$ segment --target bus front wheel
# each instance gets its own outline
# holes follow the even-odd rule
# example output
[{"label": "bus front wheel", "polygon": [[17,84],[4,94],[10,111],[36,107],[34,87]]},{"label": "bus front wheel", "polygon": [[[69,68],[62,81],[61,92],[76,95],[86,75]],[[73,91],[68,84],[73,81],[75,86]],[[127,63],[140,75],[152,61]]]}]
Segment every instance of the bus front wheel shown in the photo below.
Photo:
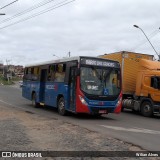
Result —
[{"label": "bus front wheel", "polygon": [[65,105],[65,101],[63,97],[61,97],[58,101],[58,113],[63,116],[66,115]]},{"label": "bus front wheel", "polygon": [[32,98],[32,106],[36,108],[40,107],[39,106],[39,103],[36,102],[36,95],[37,94],[33,93]]}]

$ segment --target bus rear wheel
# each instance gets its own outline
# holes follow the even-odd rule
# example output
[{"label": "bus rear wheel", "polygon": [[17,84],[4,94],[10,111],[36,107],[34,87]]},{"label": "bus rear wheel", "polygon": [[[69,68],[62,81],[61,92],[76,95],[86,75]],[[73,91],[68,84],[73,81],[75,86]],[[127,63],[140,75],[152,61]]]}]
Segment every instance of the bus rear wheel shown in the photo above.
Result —
[{"label": "bus rear wheel", "polygon": [[33,93],[32,98],[32,106],[36,108],[38,108],[39,107],[39,103],[36,102],[36,93]]},{"label": "bus rear wheel", "polygon": [[58,101],[58,113],[63,116],[66,115],[65,105],[65,101],[63,97],[61,97]]}]

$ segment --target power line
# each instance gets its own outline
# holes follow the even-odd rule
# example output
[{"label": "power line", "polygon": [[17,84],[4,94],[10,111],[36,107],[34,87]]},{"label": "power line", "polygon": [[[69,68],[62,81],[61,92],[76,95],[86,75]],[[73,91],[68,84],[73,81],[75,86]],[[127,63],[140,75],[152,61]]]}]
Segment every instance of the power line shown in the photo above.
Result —
[{"label": "power line", "polygon": [[[151,39],[152,38],[159,33],[160,33],[160,31],[158,30],[156,30],[152,33],[151,33],[149,38]],[[157,53],[152,56],[158,56],[158,60],[160,56],[159,55],[157,52],[158,51],[154,51]],[[140,45],[141,45],[147,42],[145,41],[143,41],[143,43],[138,45],[137,49]],[[152,44],[151,44],[154,50],[155,50]],[[148,38],[147,38],[150,43],[151,43]],[[160,27],[159,28],[160,30]],[[143,32],[144,32],[144,31],[143,30]],[[136,50],[136,47],[135,48]]]},{"label": "power line", "polygon": [[16,0],[0,8],[0,9],[7,8],[5,7],[9,6],[14,3],[18,1],[19,0]]},{"label": "power line", "polygon": [[[74,2],[72,1],[76,1],[77,0],[72,0],[68,2],[67,2],[66,1],[69,1],[67,0],[61,2],[55,5],[44,10],[42,10],[42,11],[27,17],[18,21],[14,23],[12,23],[3,27],[0,28],[1,29],[3,29],[11,26],[22,22],[33,18],[45,13],[50,12],[48,11],[54,10],[68,4]],[[65,2],[66,2],[66,3],[63,3]]]},{"label": "power line", "polygon": [[0,22],[0,24],[4,24],[3,23],[18,17],[32,11],[47,4],[53,1],[56,1],[54,0],[48,0],[46,1],[47,0],[43,1],[25,10],[16,14],[9,18],[5,19],[4,20]]},{"label": "power line", "polygon": [[[142,41],[135,47],[130,50],[135,50],[141,46],[142,45],[146,43],[147,41],[148,40],[144,40]],[[150,39],[157,35],[159,32],[160,34],[159,30],[156,30],[153,32],[148,36]]]}]

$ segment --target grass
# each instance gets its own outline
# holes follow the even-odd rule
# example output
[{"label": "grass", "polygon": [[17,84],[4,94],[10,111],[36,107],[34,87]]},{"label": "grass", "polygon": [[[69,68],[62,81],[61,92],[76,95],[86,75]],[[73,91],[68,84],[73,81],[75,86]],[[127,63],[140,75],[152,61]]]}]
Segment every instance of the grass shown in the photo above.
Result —
[{"label": "grass", "polygon": [[18,81],[23,80],[21,78],[17,77],[13,77],[13,79],[9,80],[9,81],[5,79],[1,74],[0,77],[0,85],[13,85],[14,83],[14,81]]}]

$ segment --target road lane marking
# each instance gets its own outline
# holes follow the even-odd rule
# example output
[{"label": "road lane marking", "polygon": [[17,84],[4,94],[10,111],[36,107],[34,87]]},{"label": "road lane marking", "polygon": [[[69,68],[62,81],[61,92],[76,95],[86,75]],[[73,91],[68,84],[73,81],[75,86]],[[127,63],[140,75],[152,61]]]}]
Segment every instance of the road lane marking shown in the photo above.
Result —
[{"label": "road lane marking", "polygon": [[8,105],[15,107],[17,106],[14,106],[14,105],[4,101],[0,99],[0,103],[1,102]]},{"label": "road lane marking", "polygon": [[160,134],[160,131],[146,129],[144,128],[135,128],[137,127],[133,128],[126,128],[122,127],[114,126],[100,125],[100,126],[110,129],[121,131],[133,132],[140,133],[156,134]]},{"label": "road lane marking", "polygon": [[12,104],[4,101],[0,99],[0,103],[1,102],[14,108],[16,108],[26,111],[26,108],[20,107]]}]

